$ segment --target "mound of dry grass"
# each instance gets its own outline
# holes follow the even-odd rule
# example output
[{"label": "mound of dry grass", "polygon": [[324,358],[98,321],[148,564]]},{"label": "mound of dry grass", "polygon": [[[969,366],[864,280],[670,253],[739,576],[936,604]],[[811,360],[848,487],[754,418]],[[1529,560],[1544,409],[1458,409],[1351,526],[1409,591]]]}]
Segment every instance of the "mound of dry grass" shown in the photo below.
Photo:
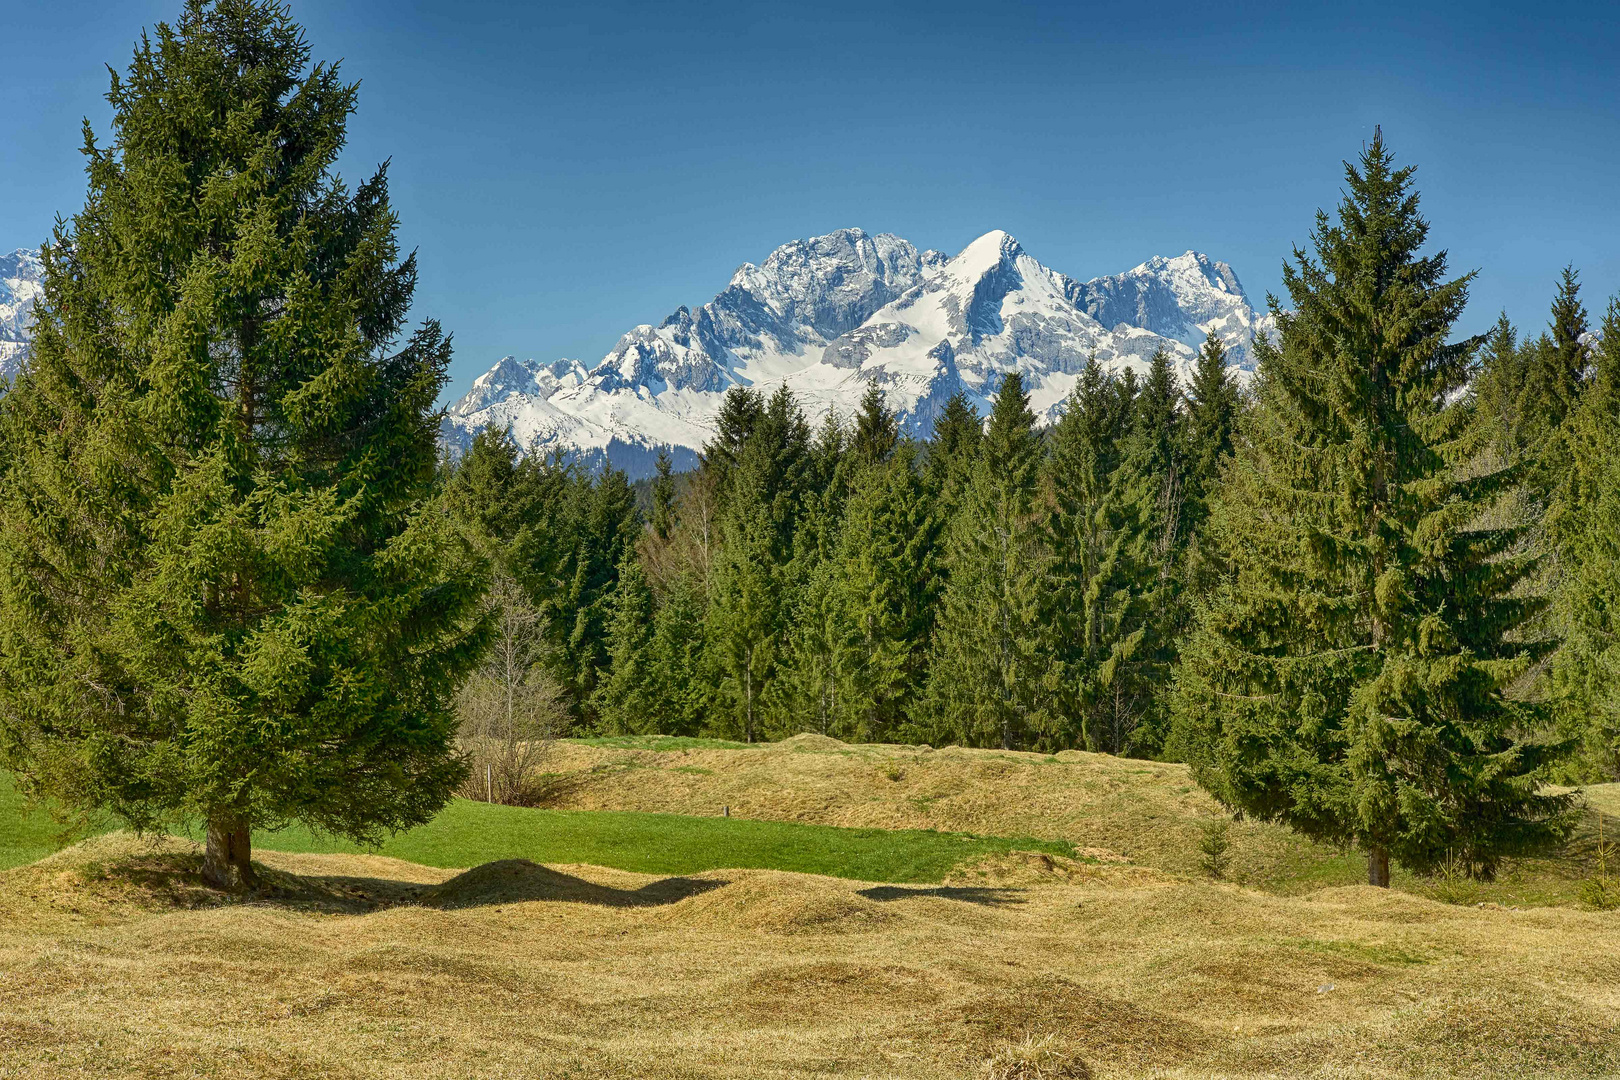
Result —
[{"label": "mound of dry grass", "polygon": [[268,888],[256,897],[225,897],[200,885],[193,845],[110,836],[0,875],[0,1076],[543,1077],[1150,1077],[1608,1076],[1620,1067],[1620,916],[1559,909],[1466,908],[1367,887],[1330,888],[1299,898],[1187,880],[1150,868],[1036,856],[1005,856],[938,886],[899,886],[754,870],[718,871],[680,879],[510,860],[457,874],[373,857],[261,854]]},{"label": "mound of dry grass", "polygon": [[[1123,861],[1184,876],[1202,876],[1200,844],[1205,823],[1222,816],[1222,810],[1194,784],[1187,766],[1068,751],[1052,756],[1004,751],[844,743],[809,733],[759,748],[628,749],[565,741],[555,744],[547,766],[555,770],[540,804],[551,808],[717,814],[724,805],[733,816],[854,827],[932,829],[1069,841],[1087,857],[1105,862]],[[1579,904],[1580,884],[1591,871],[1597,810],[1608,815],[1607,834],[1620,838],[1620,785],[1606,785],[1587,790],[1591,812],[1581,834],[1566,852],[1511,865],[1496,884],[1446,883],[1396,873],[1397,888],[1469,903]],[[1301,839],[1282,827],[1235,821],[1229,831],[1232,861],[1228,881],[1293,896],[1328,886],[1365,881],[1365,863],[1359,856]]]}]

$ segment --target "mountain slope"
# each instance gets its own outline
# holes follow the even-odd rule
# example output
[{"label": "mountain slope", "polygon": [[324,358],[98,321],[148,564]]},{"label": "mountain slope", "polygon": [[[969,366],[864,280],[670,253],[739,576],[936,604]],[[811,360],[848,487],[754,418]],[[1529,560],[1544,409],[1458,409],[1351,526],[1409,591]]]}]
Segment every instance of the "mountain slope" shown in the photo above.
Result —
[{"label": "mountain slope", "polygon": [[566,451],[643,476],[660,446],[670,448],[679,465],[690,465],[710,436],[723,393],[732,386],[790,387],[810,414],[852,413],[869,382],[881,386],[909,431],[925,438],[945,400],[962,389],[986,412],[1006,372],[1021,370],[1038,415],[1051,422],[1090,357],[1112,369],[1143,368],[1161,347],[1187,367],[1206,331],[1212,328],[1227,344],[1236,367],[1252,367],[1251,338],[1270,324],[1251,307],[1230,267],[1196,253],[1149,261],[1127,273],[1082,284],[1039,263],[1005,232],[986,233],[952,259],[890,235],[846,229],[781,246],[759,266],[744,264],[720,294],[694,311],[683,306],[660,324],[636,326],[593,368],[571,359],[546,364],[503,357],[449,410],[443,435],[451,448],[462,447],[486,424],[509,428],[521,446],[539,452]]},{"label": "mountain slope", "polygon": [[0,377],[12,379],[21,365],[23,352],[30,337],[30,326],[33,304],[43,290],[43,266],[36,251],[19,249],[8,254],[0,254]]}]

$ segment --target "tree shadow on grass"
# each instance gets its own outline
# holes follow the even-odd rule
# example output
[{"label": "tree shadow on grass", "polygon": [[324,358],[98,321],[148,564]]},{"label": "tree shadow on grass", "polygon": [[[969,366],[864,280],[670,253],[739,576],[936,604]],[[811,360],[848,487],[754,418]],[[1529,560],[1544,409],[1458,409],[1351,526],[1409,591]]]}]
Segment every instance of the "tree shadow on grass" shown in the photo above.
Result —
[{"label": "tree shadow on grass", "polygon": [[1018,894],[1025,890],[1013,888],[935,886],[931,887],[878,886],[858,891],[859,895],[875,901],[885,902],[916,897],[936,897],[985,906],[1000,906],[1026,903]]},{"label": "tree shadow on grass", "polygon": [[423,887],[412,900],[418,904],[446,909],[535,901],[573,902],[610,907],[650,907],[671,904],[728,884],[724,880],[674,877],[654,881],[635,889],[621,889],[585,880],[521,858],[483,864],[436,886]]},{"label": "tree shadow on grass", "polygon": [[258,887],[233,893],[216,890],[201,880],[201,854],[194,850],[178,850],[172,845],[126,845],[110,858],[93,861],[77,868],[78,886],[112,897],[121,897],[149,910],[199,908],[249,904],[337,914],[364,914],[396,906],[414,906],[453,910],[536,901],[568,902],[620,908],[664,906],[724,886],[725,880],[669,877],[632,889],[599,884],[522,859],[503,860],[478,866],[437,885],[385,877],[295,872],[255,861]]}]

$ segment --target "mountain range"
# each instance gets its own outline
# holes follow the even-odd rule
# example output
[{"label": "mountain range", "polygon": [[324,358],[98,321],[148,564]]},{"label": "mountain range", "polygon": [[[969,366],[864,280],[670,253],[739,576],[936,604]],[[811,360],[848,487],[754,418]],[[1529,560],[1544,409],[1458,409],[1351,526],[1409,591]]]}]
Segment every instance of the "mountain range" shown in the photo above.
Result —
[{"label": "mountain range", "polygon": [[682,306],[660,323],[636,326],[592,367],[568,358],[547,363],[503,357],[448,409],[442,432],[452,450],[465,447],[486,424],[504,428],[529,452],[569,451],[589,464],[607,463],[640,477],[650,472],[658,449],[668,449],[678,468],[695,464],[728,387],[753,386],[767,394],[786,384],[810,416],[853,413],[868,384],[879,386],[907,432],[925,438],[948,397],[960,390],[985,414],[1007,371],[1020,370],[1039,420],[1052,423],[1087,362],[1142,371],[1161,348],[1186,372],[1209,330],[1224,341],[1232,367],[1252,371],[1254,334],[1272,330],[1272,318],[1254,309],[1229,265],[1192,251],[1173,258],[1155,257],[1121,274],[1080,282],[1041,265],[1004,231],[987,232],[954,256],[917,248],[899,237],[852,228],[781,245],[759,265],[743,264],[716,298],[694,310]]},{"label": "mountain range", "polygon": [[[789,386],[809,415],[852,415],[869,383],[880,387],[908,433],[926,438],[946,400],[960,389],[986,414],[1007,371],[1020,370],[1040,421],[1054,422],[1079,374],[1092,359],[1111,370],[1145,369],[1156,349],[1165,349],[1185,374],[1209,330],[1224,342],[1233,368],[1252,371],[1254,335],[1274,329],[1272,318],[1254,309],[1229,265],[1192,250],[1174,258],[1156,257],[1117,275],[1080,282],[1038,263],[1006,232],[987,232],[952,258],[893,236],[851,228],[781,245],[759,265],[745,263],[711,302],[629,330],[599,363],[500,359],[446,412],[441,431],[447,447],[458,452],[487,424],[507,429],[527,452],[569,452],[588,465],[612,464],[637,477],[650,473],[658,451],[665,448],[681,469],[696,464],[727,388]],[[14,377],[26,348],[32,304],[41,292],[42,268],[37,252],[21,249],[0,257],[0,376]]]},{"label": "mountain range", "polygon": [[22,362],[22,355],[28,340],[33,303],[42,290],[43,267],[37,251],[20,249],[7,254],[0,254],[0,375],[9,380],[14,377]]}]

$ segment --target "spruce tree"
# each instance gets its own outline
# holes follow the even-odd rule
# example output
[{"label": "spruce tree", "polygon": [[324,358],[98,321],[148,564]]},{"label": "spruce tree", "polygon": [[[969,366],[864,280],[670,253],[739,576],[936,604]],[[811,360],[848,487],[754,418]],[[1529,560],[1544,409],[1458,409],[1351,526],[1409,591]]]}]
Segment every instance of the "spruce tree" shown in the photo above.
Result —
[{"label": "spruce tree", "polygon": [[899,437],[896,415],[886,406],[883,391],[874,383],[869,382],[856,415],[850,450],[862,465],[872,465],[886,461],[894,451]]},{"label": "spruce tree", "polygon": [[1526,351],[1521,348],[1516,330],[1503,311],[1487,337],[1473,386],[1476,436],[1481,451],[1490,450],[1502,461],[1518,459],[1527,442],[1526,424],[1520,410],[1525,401],[1525,382],[1528,371]]},{"label": "spruce tree", "polygon": [[648,684],[656,701],[648,716],[657,724],[648,728],[664,734],[691,736],[702,734],[712,723],[714,712],[715,660],[706,649],[705,629],[706,601],[702,586],[691,577],[684,575],[676,579],[656,604]]},{"label": "spruce tree", "polygon": [[1568,449],[1563,442],[1563,422],[1579,403],[1589,361],[1581,338],[1588,331],[1587,314],[1579,298],[1579,280],[1572,267],[1564,268],[1552,307],[1548,331],[1527,348],[1523,385],[1517,411],[1524,424],[1524,441],[1532,455],[1529,480],[1532,496],[1542,500],[1551,499],[1552,493],[1566,474],[1569,463]]},{"label": "spruce tree", "polygon": [[1568,639],[1554,660],[1554,680],[1561,706],[1561,727],[1579,749],[1568,771],[1576,781],[1620,779],[1620,616],[1620,487],[1620,298],[1609,303],[1593,353],[1591,383],[1574,414],[1567,419],[1568,469],[1557,510],[1562,578],[1558,592],[1560,622],[1568,628]]},{"label": "spruce tree", "polygon": [[930,665],[928,708],[936,735],[979,746],[996,745],[1010,749],[1027,741],[1040,706],[1043,669],[1040,652],[1041,595],[1045,576],[1045,553],[1034,512],[1041,445],[1019,372],[1006,374],[947,542],[944,563],[947,578]]},{"label": "spruce tree", "polygon": [[1232,453],[1233,439],[1240,403],[1239,389],[1227,370],[1227,355],[1223,343],[1211,330],[1200,350],[1193,377],[1187,392],[1186,440],[1184,486],[1187,530],[1197,532],[1207,515],[1207,500],[1218,480],[1222,464]]},{"label": "spruce tree", "polygon": [[832,564],[832,580],[838,632],[835,655],[839,712],[845,719],[843,731],[862,741],[882,741],[895,735],[920,701],[925,685],[926,651],[933,624],[939,587],[937,568],[939,527],[915,464],[915,451],[907,444],[889,461],[867,467],[855,481]]},{"label": "spruce tree", "polygon": [[1043,619],[1043,654],[1049,658],[1046,733],[1055,745],[1082,745],[1094,751],[1120,752],[1128,748],[1144,708],[1146,688],[1136,675],[1152,609],[1145,588],[1153,574],[1148,526],[1123,468],[1123,453],[1130,440],[1135,413],[1116,391],[1114,381],[1093,361],[1083,372],[1052,435],[1046,476],[1050,497],[1046,521],[1047,539],[1052,558]]},{"label": "spruce tree", "polygon": [[358,93],[333,65],[309,63],[311,49],[282,6],[260,0],[189,0],[181,18],[140,41],[126,76],[111,78],[112,142],[84,132],[89,188],[84,210],[58,225],[44,253],[46,273],[29,368],[3,401],[3,436],[10,457],[0,492],[0,754],[28,792],[111,814],[139,830],[190,820],[206,825],[205,878],[220,886],[252,883],[251,830],[295,821],[365,843],[432,817],[466,773],[454,750],[453,694],[484,645],[480,567],[441,510],[428,507],[436,470],[437,410],[450,344],[431,321],[401,340],[416,278],[415,256],[400,259],[384,169],[351,191],[332,173]]},{"label": "spruce tree", "polygon": [[738,731],[746,742],[753,742],[759,733],[765,699],[779,659],[780,633],[786,598],[783,586],[783,570],[769,508],[762,500],[757,478],[755,484],[739,484],[725,527],[725,542],[714,568],[708,626],[709,638],[725,682],[724,691]]},{"label": "spruce tree", "polygon": [[626,558],[610,603],[610,615],[607,632],[608,670],[595,693],[597,711],[602,729],[615,734],[662,732],[664,705],[654,655],[654,599],[637,557]]},{"label": "spruce tree", "polygon": [[957,390],[947,401],[935,423],[932,437],[928,445],[925,474],[930,488],[941,501],[941,517],[949,517],[972,470],[972,464],[977,458],[983,435],[983,421],[963,390]]},{"label": "spruce tree", "polygon": [[654,535],[661,541],[669,541],[677,524],[676,491],[671,458],[665,449],[660,446],[655,465],[656,473],[651,492],[653,504],[651,526]]},{"label": "spruce tree", "polygon": [[1512,638],[1531,606],[1511,593],[1532,562],[1505,554],[1520,534],[1481,518],[1491,500],[1514,476],[1508,469],[1482,475],[1466,470],[1468,402],[1460,396],[1479,340],[1448,340],[1466,299],[1469,276],[1447,281],[1445,254],[1420,254],[1428,234],[1408,168],[1397,168],[1377,134],[1356,167],[1346,164],[1347,193],[1333,222],[1321,211],[1312,237],[1316,259],[1297,249],[1283,274],[1294,311],[1279,312],[1280,348],[1260,344],[1259,403],[1245,424],[1232,470],[1213,507],[1212,531],[1230,572],[1183,652],[1179,720],[1192,725],[1195,775],[1222,803],[1263,820],[1280,821],[1316,839],[1357,845],[1367,853],[1370,884],[1388,885],[1390,860],[1421,873],[1452,855],[1487,877],[1504,857],[1532,852],[1567,835],[1569,798],[1537,790],[1555,747],[1520,738],[1543,723],[1534,707],[1504,698],[1503,687],[1527,668],[1535,649]]}]

